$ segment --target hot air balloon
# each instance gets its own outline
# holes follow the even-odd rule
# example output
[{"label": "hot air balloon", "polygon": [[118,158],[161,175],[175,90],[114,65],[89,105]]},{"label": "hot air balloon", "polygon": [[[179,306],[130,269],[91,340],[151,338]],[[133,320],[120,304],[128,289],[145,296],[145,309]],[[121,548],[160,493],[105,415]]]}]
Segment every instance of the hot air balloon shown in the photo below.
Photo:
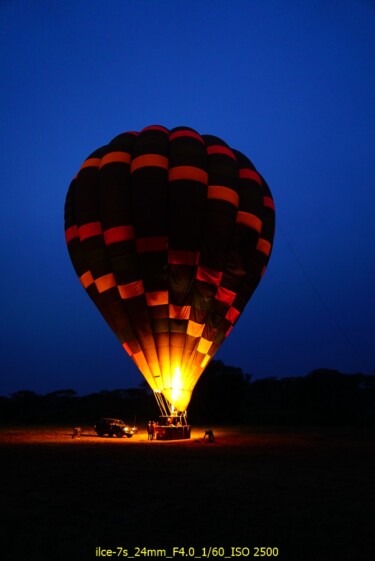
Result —
[{"label": "hot air balloon", "polygon": [[271,193],[265,181],[247,157],[215,136],[199,134],[189,127],[178,127],[171,130],[159,125],[145,127],[141,132],[125,132],[91,154],[83,163],[70,185],[65,202],[65,233],[69,254],[75,270],[83,286],[154,392],[163,415],[185,414],[194,388],[203,371],[234,326],[265,271],[271,252],[274,233],[274,205]]}]

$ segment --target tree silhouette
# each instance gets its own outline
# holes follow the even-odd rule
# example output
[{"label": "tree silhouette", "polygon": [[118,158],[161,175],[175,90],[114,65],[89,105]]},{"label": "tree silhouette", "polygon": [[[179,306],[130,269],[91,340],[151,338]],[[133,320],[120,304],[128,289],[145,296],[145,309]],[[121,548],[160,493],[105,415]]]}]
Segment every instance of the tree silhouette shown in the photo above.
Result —
[{"label": "tree silhouette", "polygon": [[[194,423],[243,423],[248,424],[301,425],[358,425],[363,426],[375,424],[375,374],[343,374],[336,370],[323,368],[317,369],[302,377],[254,379],[250,374],[244,374],[240,368],[226,365],[221,361],[212,361],[199,380],[194,392],[189,409],[189,422]],[[44,423],[61,422],[75,425],[95,423],[98,418],[104,416],[120,418],[131,424],[136,417],[138,426],[144,424],[150,419],[156,419],[159,414],[154,397],[147,384],[143,383],[137,388],[106,390],[79,397],[73,389],[61,389],[42,395],[30,390],[22,390],[15,392],[8,397],[0,396],[0,422],[5,423]]]}]

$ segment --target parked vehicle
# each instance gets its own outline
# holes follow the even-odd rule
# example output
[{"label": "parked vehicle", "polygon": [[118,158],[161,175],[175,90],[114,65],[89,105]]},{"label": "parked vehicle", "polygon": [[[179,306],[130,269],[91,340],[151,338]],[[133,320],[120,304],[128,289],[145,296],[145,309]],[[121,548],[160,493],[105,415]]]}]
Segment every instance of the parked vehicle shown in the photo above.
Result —
[{"label": "parked vehicle", "polygon": [[127,436],[125,437],[130,438],[137,433],[137,427],[131,427],[124,422],[123,420],[111,418],[102,418],[95,424],[94,428],[98,436],[107,436],[111,437],[115,436],[120,437]]}]

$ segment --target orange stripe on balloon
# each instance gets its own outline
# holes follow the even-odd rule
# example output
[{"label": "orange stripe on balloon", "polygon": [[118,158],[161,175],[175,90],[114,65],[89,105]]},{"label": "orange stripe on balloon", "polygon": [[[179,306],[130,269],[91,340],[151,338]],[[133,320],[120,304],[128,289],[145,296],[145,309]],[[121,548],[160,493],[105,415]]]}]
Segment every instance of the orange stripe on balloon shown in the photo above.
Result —
[{"label": "orange stripe on balloon", "polygon": [[213,199],[222,200],[228,202],[232,204],[237,208],[239,203],[239,196],[234,190],[224,186],[219,186],[209,185],[208,190],[207,199]]},{"label": "orange stripe on balloon", "polygon": [[148,306],[155,306],[164,305],[169,303],[169,296],[168,291],[155,291],[153,292],[146,292],[146,301]]},{"label": "orange stripe on balloon", "polygon": [[258,217],[253,214],[242,211],[238,211],[236,221],[239,224],[245,225],[246,226],[256,231],[256,232],[260,233],[262,226],[262,222]]},{"label": "orange stripe on balloon", "polygon": [[212,345],[212,341],[210,341],[202,337],[199,342],[197,349],[197,351],[202,353],[203,354],[207,354],[209,350]]},{"label": "orange stripe on balloon", "polygon": [[191,306],[179,306],[171,304],[169,304],[169,318],[174,319],[184,320],[188,320],[190,315],[191,310]]},{"label": "orange stripe on balloon", "polygon": [[124,349],[131,355],[133,355],[137,353],[141,350],[139,343],[136,339],[132,339],[125,342],[123,344]]},{"label": "orange stripe on balloon", "polygon": [[208,180],[208,174],[203,169],[192,166],[175,166],[177,167],[170,168],[168,177],[169,181],[182,180],[190,180],[197,181],[201,183],[207,184]]},{"label": "orange stripe on balloon", "polygon": [[91,222],[78,227],[78,230],[80,241],[82,241],[88,238],[100,235],[102,234],[102,227],[100,222]]},{"label": "orange stripe on balloon", "polygon": [[211,356],[210,355],[206,355],[201,363],[201,368],[205,368],[207,365],[211,358]]},{"label": "orange stripe on balloon", "polygon": [[131,349],[125,341],[122,345],[124,349],[129,355],[131,358],[133,354]]},{"label": "orange stripe on balloon", "polygon": [[101,158],[88,158],[88,159],[84,161],[80,168],[80,170],[90,167],[99,167],[101,162]]},{"label": "orange stripe on balloon", "polygon": [[239,177],[242,179],[248,179],[253,180],[262,185],[262,181],[258,173],[255,171],[248,168],[243,168],[239,170]]},{"label": "orange stripe on balloon", "polygon": [[124,285],[119,285],[118,287],[119,293],[122,299],[127,299],[131,298],[136,297],[144,293],[144,288],[142,280],[138,280]]},{"label": "orange stripe on balloon", "polygon": [[145,373],[150,373],[149,366],[148,367],[147,361],[143,352],[141,351],[131,356],[133,360],[141,371],[142,373],[147,372]]},{"label": "orange stripe on balloon", "polygon": [[267,256],[269,256],[271,251],[271,243],[268,241],[264,239],[260,238],[258,241],[256,248],[258,250],[265,254]]},{"label": "orange stripe on balloon", "polygon": [[164,169],[168,169],[168,158],[157,154],[146,154],[136,157],[131,163],[131,171],[132,173],[137,170],[144,167],[159,167]]},{"label": "orange stripe on balloon", "polygon": [[200,324],[189,319],[186,333],[191,336],[192,336],[196,338],[201,337],[202,334],[205,326],[205,324]]},{"label": "orange stripe on balloon", "polygon": [[112,272],[108,274],[104,275],[103,276],[96,279],[95,280],[95,284],[97,288],[99,293],[105,292],[106,291],[116,286],[116,281]]},{"label": "orange stripe on balloon", "polygon": [[109,245],[113,243],[129,240],[134,238],[134,229],[132,225],[126,225],[124,226],[120,226],[107,229],[103,233],[104,240],[106,245]]},{"label": "orange stripe on balloon", "polygon": [[86,289],[95,282],[91,272],[89,271],[88,271],[79,277],[81,282],[85,289]]},{"label": "orange stripe on balloon", "polygon": [[109,164],[116,163],[130,164],[131,159],[131,155],[128,153],[119,151],[115,151],[109,153],[102,157],[99,167],[100,169],[104,166]]}]

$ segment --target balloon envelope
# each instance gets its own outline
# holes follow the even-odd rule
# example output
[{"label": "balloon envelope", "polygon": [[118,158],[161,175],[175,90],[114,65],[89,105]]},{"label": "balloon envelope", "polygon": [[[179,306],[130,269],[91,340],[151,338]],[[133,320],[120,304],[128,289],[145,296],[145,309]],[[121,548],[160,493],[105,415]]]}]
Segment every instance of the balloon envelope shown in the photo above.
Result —
[{"label": "balloon envelope", "polygon": [[183,412],[187,409],[193,389],[201,374],[233,327],[263,275],[271,253],[274,231],[274,204],[269,188],[248,158],[215,136],[199,134],[186,126],[170,130],[155,124],[137,132],[123,133],[93,153],[84,161],[67,194],[65,208],[65,234],[71,260],[80,281],[123,346],[140,370],[153,390],[163,394],[173,410]]}]

